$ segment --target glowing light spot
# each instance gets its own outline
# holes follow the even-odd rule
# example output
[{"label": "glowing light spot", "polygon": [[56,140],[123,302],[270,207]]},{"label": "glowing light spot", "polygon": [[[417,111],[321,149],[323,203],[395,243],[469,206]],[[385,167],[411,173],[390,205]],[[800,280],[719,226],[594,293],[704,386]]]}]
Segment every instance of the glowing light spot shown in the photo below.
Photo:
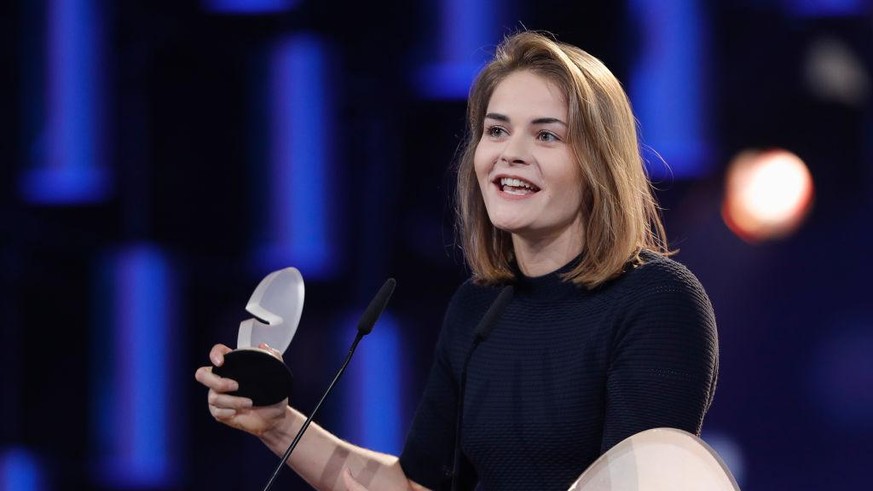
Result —
[{"label": "glowing light spot", "polygon": [[730,165],[727,176],[725,198],[722,208],[722,215],[729,228],[744,240],[755,242],[785,237],[796,230],[811,209],[813,194],[813,183],[811,175],[803,161],[795,155],[784,150],[746,151],[738,155]]},{"label": "glowing light spot", "polygon": [[806,84],[811,93],[824,100],[839,102],[850,106],[861,107],[868,101],[871,90],[871,78],[865,67],[861,56],[842,40],[829,37],[823,37],[814,41],[808,50],[804,64],[804,76]]}]

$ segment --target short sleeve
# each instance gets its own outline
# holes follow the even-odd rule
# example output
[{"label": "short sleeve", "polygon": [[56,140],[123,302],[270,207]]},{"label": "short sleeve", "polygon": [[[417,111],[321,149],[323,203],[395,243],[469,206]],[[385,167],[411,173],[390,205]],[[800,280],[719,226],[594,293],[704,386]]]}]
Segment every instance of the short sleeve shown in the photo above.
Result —
[{"label": "short sleeve", "polygon": [[660,259],[659,263],[641,266],[623,296],[615,327],[606,386],[606,410],[601,453],[628,437],[650,428],[671,427],[699,434],[704,416],[712,400],[718,371],[718,345],[715,319],[711,303],[699,282],[686,268],[672,261]]},{"label": "short sleeve", "polygon": [[435,359],[430,371],[424,394],[419,403],[402,452],[400,456],[400,463],[407,477],[413,481],[431,489],[440,489],[447,478],[451,478],[454,443],[454,424],[456,416],[456,390],[448,359],[448,355],[443,347],[446,335],[444,328],[436,349]]}]

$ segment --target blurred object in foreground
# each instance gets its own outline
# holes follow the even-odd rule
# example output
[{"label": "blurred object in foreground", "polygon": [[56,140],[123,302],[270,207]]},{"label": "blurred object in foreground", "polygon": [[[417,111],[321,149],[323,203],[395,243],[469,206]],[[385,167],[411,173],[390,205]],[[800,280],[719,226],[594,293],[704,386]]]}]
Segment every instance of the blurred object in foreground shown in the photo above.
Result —
[{"label": "blurred object in foreground", "polygon": [[794,154],[782,149],[764,151],[746,150],[737,155],[730,164],[726,176],[726,189],[722,210],[723,219],[729,228],[742,239],[751,243],[783,238],[791,234],[801,225],[811,208],[814,194],[812,177],[803,161]]}]

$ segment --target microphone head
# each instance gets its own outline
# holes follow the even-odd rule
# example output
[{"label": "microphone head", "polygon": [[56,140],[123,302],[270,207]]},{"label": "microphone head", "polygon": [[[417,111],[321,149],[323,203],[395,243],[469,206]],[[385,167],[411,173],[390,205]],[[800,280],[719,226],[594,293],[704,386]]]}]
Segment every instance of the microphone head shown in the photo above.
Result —
[{"label": "microphone head", "polygon": [[358,332],[362,335],[366,335],[371,332],[375,323],[385,308],[391,296],[396,285],[395,278],[389,278],[383,285],[365,310],[360,319],[358,325]]},{"label": "microphone head", "polygon": [[475,339],[479,341],[486,339],[496,325],[496,321],[499,316],[505,309],[508,304],[512,299],[514,292],[513,286],[509,285],[503,288],[495,300],[483,316],[476,328],[474,335]]}]

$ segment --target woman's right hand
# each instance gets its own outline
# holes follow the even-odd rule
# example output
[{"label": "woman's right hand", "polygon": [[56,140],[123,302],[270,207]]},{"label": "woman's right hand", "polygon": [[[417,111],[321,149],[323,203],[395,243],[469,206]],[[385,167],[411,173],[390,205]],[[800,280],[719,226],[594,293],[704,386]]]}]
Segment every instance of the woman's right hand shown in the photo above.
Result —
[{"label": "woman's right hand", "polygon": [[[257,436],[261,436],[270,431],[278,428],[288,414],[287,407],[288,403],[287,399],[273,405],[260,407],[253,407],[251,399],[227,394],[238,389],[238,383],[231,379],[218,376],[212,372],[212,366],[202,366],[195,372],[195,379],[209,389],[207,400],[209,411],[215,419],[227,425],[247,432]],[[212,349],[209,356],[213,366],[221,366],[224,361],[224,355],[232,350],[227,346],[217,343]],[[275,350],[270,350],[275,355]]]}]

